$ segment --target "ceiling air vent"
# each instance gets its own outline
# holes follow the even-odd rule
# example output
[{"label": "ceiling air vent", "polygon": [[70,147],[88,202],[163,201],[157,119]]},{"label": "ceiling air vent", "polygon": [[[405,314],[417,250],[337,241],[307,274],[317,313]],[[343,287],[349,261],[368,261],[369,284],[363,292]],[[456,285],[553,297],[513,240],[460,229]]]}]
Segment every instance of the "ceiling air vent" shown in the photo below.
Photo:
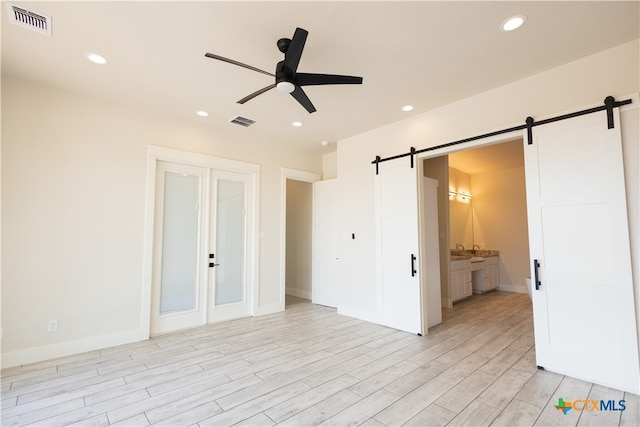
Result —
[{"label": "ceiling air vent", "polygon": [[241,116],[237,116],[229,121],[231,123],[239,125],[245,127],[249,127],[257,122],[255,121]]},{"label": "ceiling air vent", "polygon": [[9,10],[9,19],[11,23],[34,31],[51,37],[51,17],[31,11],[22,8],[9,3],[6,4]]}]

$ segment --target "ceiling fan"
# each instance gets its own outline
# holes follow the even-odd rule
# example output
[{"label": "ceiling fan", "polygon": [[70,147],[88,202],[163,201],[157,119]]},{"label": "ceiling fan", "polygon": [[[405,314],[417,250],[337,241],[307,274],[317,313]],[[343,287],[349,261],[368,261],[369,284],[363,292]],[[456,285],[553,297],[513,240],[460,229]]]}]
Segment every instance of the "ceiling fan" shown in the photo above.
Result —
[{"label": "ceiling fan", "polygon": [[275,74],[260,69],[234,60],[210,53],[206,53],[205,56],[265,74],[275,78],[275,82],[241,99],[237,103],[242,104],[275,87],[278,91],[291,94],[309,113],[314,113],[316,109],[301,86],[320,85],[353,84],[362,84],[362,77],[326,74],[306,73],[298,73],[297,69],[309,31],[297,27],[292,39],[282,38],[277,41],[278,48],[285,56],[284,60],[279,62],[276,66]]}]

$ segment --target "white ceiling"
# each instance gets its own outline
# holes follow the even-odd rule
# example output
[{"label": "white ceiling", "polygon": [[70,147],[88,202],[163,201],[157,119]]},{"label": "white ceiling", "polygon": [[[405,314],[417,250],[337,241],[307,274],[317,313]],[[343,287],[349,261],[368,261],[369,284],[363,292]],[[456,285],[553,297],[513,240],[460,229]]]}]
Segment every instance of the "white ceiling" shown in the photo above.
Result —
[{"label": "white ceiling", "polygon": [[[213,128],[236,126],[226,122],[237,114],[258,121],[252,128],[234,128],[233,132],[263,134],[281,142],[320,150],[320,140],[333,142],[505,84],[639,37],[639,5],[638,1],[536,2],[419,2],[318,1],[314,2],[210,2],[88,2],[32,2],[16,1],[11,3],[52,17],[52,38],[7,23],[7,7],[2,7],[2,72],[115,101],[141,106],[159,114],[201,122]],[[272,90],[241,106],[235,101],[273,82],[271,77],[204,57],[208,51],[272,72],[282,56],[275,44],[280,37],[291,37],[297,26],[310,31],[298,71],[354,75],[365,78],[362,86],[317,86],[304,88],[318,111],[310,115],[291,96]],[[525,14],[529,20],[521,29],[508,33],[498,29],[503,20],[512,15]],[[96,52],[109,59],[108,65],[98,66],[84,59],[85,52]],[[407,103],[416,107],[408,114],[399,109]],[[195,110],[207,110],[208,118],[196,117]],[[302,128],[292,128],[291,121],[303,121]]]}]

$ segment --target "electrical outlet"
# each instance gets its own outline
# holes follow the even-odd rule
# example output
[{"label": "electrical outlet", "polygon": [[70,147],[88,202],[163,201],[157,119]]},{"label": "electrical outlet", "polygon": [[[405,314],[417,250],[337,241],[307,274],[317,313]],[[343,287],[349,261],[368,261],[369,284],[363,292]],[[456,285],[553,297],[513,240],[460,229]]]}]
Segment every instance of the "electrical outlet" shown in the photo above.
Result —
[{"label": "electrical outlet", "polygon": [[49,320],[48,325],[48,332],[57,332],[58,328],[58,320]]}]

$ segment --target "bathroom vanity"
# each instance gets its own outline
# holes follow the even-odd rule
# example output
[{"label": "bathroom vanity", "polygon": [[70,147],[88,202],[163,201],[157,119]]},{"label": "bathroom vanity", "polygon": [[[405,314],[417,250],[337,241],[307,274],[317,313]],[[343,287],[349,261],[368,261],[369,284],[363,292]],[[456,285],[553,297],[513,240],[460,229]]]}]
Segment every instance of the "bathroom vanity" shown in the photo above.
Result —
[{"label": "bathroom vanity", "polygon": [[483,261],[473,262],[471,264],[472,280],[472,289],[473,293],[480,294],[496,289],[499,285],[499,279],[498,256],[486,256]]},{"label": "bathroom vanity", "polygon": [[487,292],[495,289],[500,285],[499,276],[499,252],[490,250],[483,250],[479,251],[452,251],[450,263],[450,276],[448,298],[443,298],[443,307],[451,307],[453,303],[468,297],[474,293],[479,294]]},{"label": "bathroom vanity", "polygon": [[449,297],[450,303],[458,301],[472,295],[472,279],[471,262],[467,257],[462,259],[452,259],[450,266]]}]

